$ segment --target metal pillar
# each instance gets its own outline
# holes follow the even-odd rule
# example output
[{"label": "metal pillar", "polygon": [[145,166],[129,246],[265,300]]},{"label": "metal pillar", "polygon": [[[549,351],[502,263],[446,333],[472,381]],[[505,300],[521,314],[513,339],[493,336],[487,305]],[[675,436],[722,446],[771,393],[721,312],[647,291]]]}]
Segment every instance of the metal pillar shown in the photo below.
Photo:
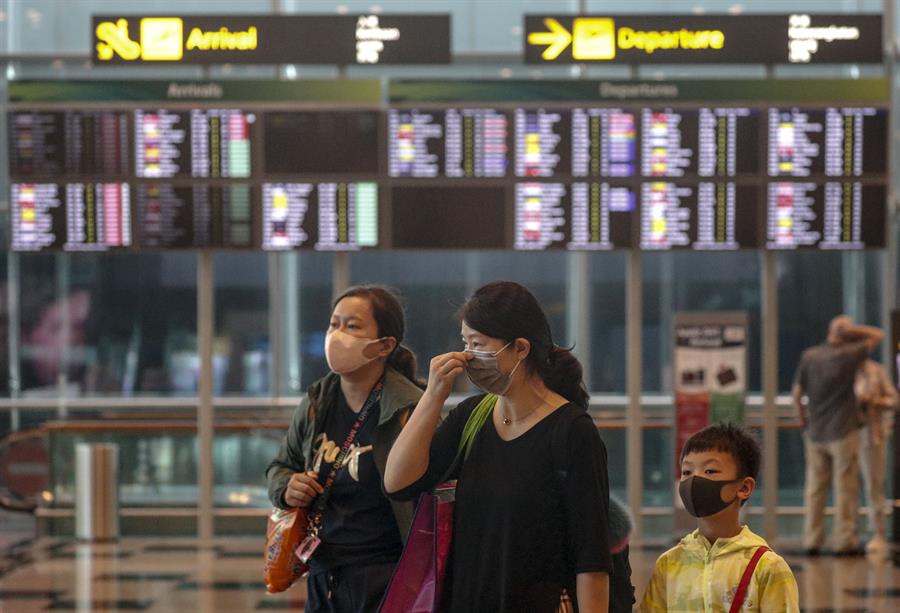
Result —
[{"label": "metal pillar", "polygon": [[59,362],[58,366],[59,370],[57,377],[57,418],[63,420],[67,418],[68,375],[71,356],[71,310],[68,298],[70,286],[69,259],[68,254],[63,253],[55,256],[56,270],[56,299],[60,305],[61,319],[61,333],[58,338]]},{"label": "metal pillar", "polygon": [[282,262],[282,253],[272,253],[268,255],[268,276],[269,312],[269,335],[270,339],[269,348],[270,361],[269,366],[269,396],[273,398],[280,396],[279,381],[281,380],[284,336],[282,330],[283,313],[281,296]]},{"label": "metal pillar", "polygon": [[214,293],[214,267],[213,254],[207,250],[203,250],[198,257],[197,296],[198,351],[200,360],[199,393],[199,401],[197,417],[198,451],[198,492],[197,515],[198,537],[203,545],[209,545],[214,535],[214,479],[213,450],[214,428],[213,383]]},{"label": "metal pillar", "polygon": [[298,253],[284,254],[283,278],[281,290],[283,297],[284,334],[287,340],[283,345],[285,356],[282,363],[286,364],[289,394],[296,395],[301,392],[302,378],[302,360],[299,343],[301,335],[300,324],[300,314],[303,307],[301,299],[299,284],[299,260],[302,256]]},{"label": "metal pillar", "polygon": [[572,252],[567,255],[568,260],[566,292],[566,344],[574,347],[574,351],[582,365],[584,373],[583,379],[587,389],[591,389],[590,379],[591,373],[590,302],[590,281],[588,267],[588,252]]},{"label": "metal pillar", "polygon": [[627,437],[626,453],[627,459],[627,491],[628,505],[635,520],[634,524],[633,539],[640,540],[642,526],[641,515],[643,486],[642,451],[642,424],[643,420],[641,403],[642,371],[642,264],[640,249],[629,250],[626,278],[626,334],[627,390],[628,400],[626,433]]},{"label": "metal pillar", "polygon": [[[898,216],[900,216],[900,198],[896,186],[896,139],[894,135],[897,125],[895,114],[898,106],[896,94],[897,46],[897,0],[883,0],[883,34],[885,62],[885,70],[889,81],[890,101],[888,120],[888,199],[885,226],[887,234],[886,248],[882,257],[881,277],[882,289],[881,322],[885,329],[889,328],[891,320],[891,313],[900,299],[897,280],[898,270]],[[882,363],[889,364],[894,357],[890,334],[886,334],[882,346]]]},{"label": "metal pillar", "polygon": [[334,261],[332,275],[332,292],[334,299],[349,287],[351,283],[350,278],[350,254],[346,252],[337,252],[334,257]]},{"label": "metal pillar", "polygon": [[[20,279],[19,254],[9,250],[7,254],[7,290],[8,348],[8,380],[10,397],[14,400],[20,397],[21,391],[20,314],[19,294],[20,290]],[[10,413],[10,431],[16,431],[20,430],[20,410],[14,406]]]},{"label": "metal pillar", "polygon": [[772,543],[777,537],[778,451],[778,424],[776,400],[778,391],[778,310],[777,253],[768,250],[760,252],[762,277],[761,281],[763,298],[761,318],[762,322],[762,377],[763,399],[762,413],[763,447],[763,474],[764,538]]}]

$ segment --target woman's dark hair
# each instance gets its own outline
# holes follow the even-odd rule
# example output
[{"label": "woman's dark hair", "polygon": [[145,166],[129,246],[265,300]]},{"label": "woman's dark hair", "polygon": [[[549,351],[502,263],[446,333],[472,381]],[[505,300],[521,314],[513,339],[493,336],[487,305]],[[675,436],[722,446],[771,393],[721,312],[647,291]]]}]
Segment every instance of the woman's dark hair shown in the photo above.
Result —
[{"label": "woman's dark hair", "polygon": [[396,338],[397,344],[394,350],[387,359],[387,364],[415,383],[419,383],[416,377],[417,369],[417,362],[415,354],[402,343],[406,331],[405,313],[399,298],[395,292],[388,288],[376,285],[362,285],[350,287],[337,297],[332,304],[332,310],[345,298],[359,297],[367,300],[371,306],[378,329],[379,338],[386,337]]},{"label": "woman's dark hair", "polygon": [[526,338],[531,344],[531,350],[524,364],[532,372],[541,377],[547,387],[573,403],[587,409],[589,402],[589,396],[584,386],[582,366],[576,357],[567,349],[557,346],[553,341],[550,326],[546,316],[533,294],[522,285],[507,281],[496,281],[480,287],[459,310],[458,315],[468,326],[487,336],[511,342],[518,338]]}]

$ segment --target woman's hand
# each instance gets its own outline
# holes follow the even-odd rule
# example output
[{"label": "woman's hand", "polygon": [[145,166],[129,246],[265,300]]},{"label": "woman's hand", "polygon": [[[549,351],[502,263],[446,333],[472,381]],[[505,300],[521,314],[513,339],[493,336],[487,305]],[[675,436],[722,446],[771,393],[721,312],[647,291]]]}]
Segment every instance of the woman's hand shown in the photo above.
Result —
[{"label": "woman's hand", "polygon": [[318,481],[316,472],[312,471],[295,473],[290,480],[284,492],[284,500],[287,505],[291,507],[309,507],[317,496],[323,492],[323,487]]},{"label": "woman's hand", "polygon": [[431,360],[426,392],[442,404],[449,396],[456,378],[464,371],[465,365],[473,356],[464,352],[450,352],[435,357]]}]

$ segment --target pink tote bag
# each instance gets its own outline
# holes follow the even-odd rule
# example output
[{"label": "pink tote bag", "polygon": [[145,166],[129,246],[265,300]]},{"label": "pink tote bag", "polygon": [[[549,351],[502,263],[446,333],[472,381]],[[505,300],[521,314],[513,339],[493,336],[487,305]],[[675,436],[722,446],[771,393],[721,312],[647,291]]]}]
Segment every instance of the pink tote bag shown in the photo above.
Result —
[{"label": "pink tote bag", "polygon": [[383,613],[431,613],[437,611],[441,601],[443,581],[452,538],[455,486],[455,482],[441,485],[433,491],[421,495],[413,520],[406,546],[396,568],[380,610]]},{"label": "pink tote bag", "polygon": [[[439,610],[442,594],[443,581],[446,570],[452,539],[456,481],[446,481],[433,490],[420,496],[406,544],[380,607],[380,613],[433,613]],[[467,457],[475,437],[496,404],[497,396],[488,394],[478,404],[466,422],[456,458],[444,479],[453,474],[453,466]]]}]

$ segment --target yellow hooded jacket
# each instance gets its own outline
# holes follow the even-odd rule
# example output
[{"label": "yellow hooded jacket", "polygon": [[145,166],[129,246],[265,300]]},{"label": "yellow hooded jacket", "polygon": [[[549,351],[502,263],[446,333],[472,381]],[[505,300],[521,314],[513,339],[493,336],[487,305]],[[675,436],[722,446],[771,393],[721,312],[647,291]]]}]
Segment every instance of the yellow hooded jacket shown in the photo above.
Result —
[{"label": "yellow hooded jacket", "polygon": [[[712,545],[696,530],[682,539],[680,543],[662,555],[657,561],[649,585],[638,610],[642,612],[713,613],[728,613],[734,596],[746,567],[758,547],[768,544],[745,525],[737,536],[718,540]],[[797,583],[790,568],[784,559],[770,550],[762,556],[750,582],[741,612],[777,612],[799,613],[799,600]]]}]

